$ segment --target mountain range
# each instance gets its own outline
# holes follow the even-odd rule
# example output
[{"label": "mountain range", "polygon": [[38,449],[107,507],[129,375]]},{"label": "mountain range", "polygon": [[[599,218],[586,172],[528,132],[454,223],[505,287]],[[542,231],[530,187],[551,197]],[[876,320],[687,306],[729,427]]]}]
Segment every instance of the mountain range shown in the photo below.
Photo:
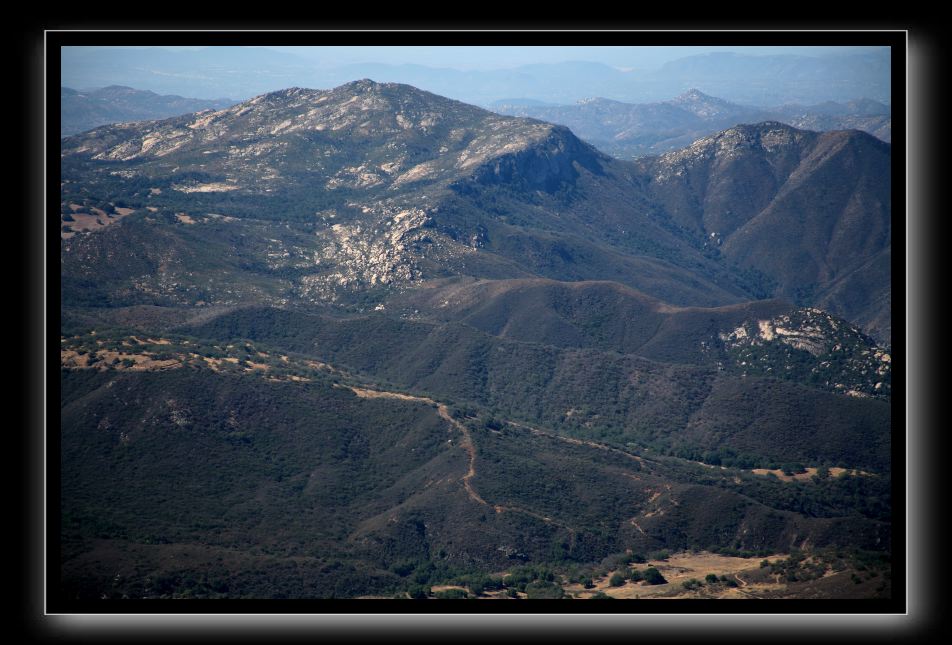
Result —
[{"label": "mountain range", "polygon": [[515,99],[498,101],[489,106],[492,110],[505,114],[534,118],[567,126],[577,135],[610,155],[625,159],[667,152],[688,146],[697,139],[742,123],[778,121],[798,128],[817,131],[856,129],[867,132],[886,142],[891,139],[891,119],[889,107],[873,100],[855,100],[839,103],[831,101],[811,106],[792,104],[771,108],[744,106],[707,95],[694,88],[670,100],[656,103],[633,104],[601,98],[586,99],[574,105],[555,105]]},{"label": "mountain range", "polygon": [[207,109],[221,109],[236,103],[229,99],[217,99],[213,100],[186,98],[175,95],[159,95],[150,91],[138,90],[128,87],[112,85],[83,92],[65,87],[61,87],[60,122],[61,136],[75,134],[98,126],[120,122],[133,121],[156,120]]},{"label": "mountain range", "polygon": [[705,550],[746,557],[810,552],[809,562],[793,557],[785,594],[889,596],[880,565],[868,564],[891,549],[890,145],[861,131],[811,132],[773,121],[731,127],[674,152],[627,162],[604,154],[562,125],[498,114],[401,84],[362,80],[327,90],[287,88],[228,107],[154,121],[101,126],[61,141],[62,595],[73,599],[109,597],[312,597],[408,594],[445,584],[519,597],[558,592],[580,576],[608,576],[604,566],[627,568],[640,553],[663,563],[663,550]]}]

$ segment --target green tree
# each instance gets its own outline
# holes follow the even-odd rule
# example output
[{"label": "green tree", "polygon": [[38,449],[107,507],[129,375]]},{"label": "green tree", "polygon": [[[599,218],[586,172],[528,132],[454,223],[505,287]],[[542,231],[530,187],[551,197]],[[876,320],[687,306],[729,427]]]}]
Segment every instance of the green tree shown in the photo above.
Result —
[{"label": "green tree", "polygon": [[412,585],[409,589],[410,598],[415,599],[427,599],[430,594],[430,589],[421,585]]},{"label": "green tree", "polygon": [[659,570],[653,567],[650,567],[644,571],[644,576],[645,580],[648,584],[653,585],[664,584],[668,582],[660,572]]}]

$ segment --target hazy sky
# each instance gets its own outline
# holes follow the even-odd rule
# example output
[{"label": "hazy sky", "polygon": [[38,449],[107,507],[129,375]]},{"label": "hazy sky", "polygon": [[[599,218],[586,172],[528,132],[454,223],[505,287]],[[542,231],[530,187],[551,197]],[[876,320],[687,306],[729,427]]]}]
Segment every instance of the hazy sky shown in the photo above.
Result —
[{"label": "hazy sky", "polygon": [[507,68],[536,63],[554,63],[566,61],[583,61],[598,62],[617,67],[630,67],[638,65],[655,68],[666,62],[688,56],[719,51],[732,51],[753,55],[776,54],[789,54],[815,56],[869,50],[873,48],[843,47],[764,47],[656,46],[652,47],[604,46],[539,46],[535,47],[517,46],[449,46],[445,47],[271,47],[270,49],[292,53],[314,60],[322,60],[339,64],[366,62],[381,62],[388,59],[393,64],[411,63],[435,67],[445,67],[461,69],[484,69]]},{"label": "hazy sky", "polygon": [[[646,67],[655,68],[671,60],[705,53],[730,51],[750,55],[780,55],[821,56],[872,51],[876,47],[794,46],[317,46],[311,47],[289,46],[260,46],[260,48],[294,55],[315,64],[328,67],[358,63],[414,64],[437,68],[472,69],[500,69],[538,63],[555,63],[567,61],[581,61],[598,62],[618,68]],[[94,47],[65,47],[64,57],[94,49],[105,49]],[[202,50],[202,47],[175,46],[154,48],[180,52]],[[149,49],[145,47],[130,47],[122,49]]]},{"label": "hazy sky", "polygon": [[[61,52],[61,85],[79,90],[118,85],[189,97],[245,99],[260,93],[296,86],[324,89],[364,77],[378,81],[404,83],[464,101],[485,105],[495,100],[525,98],[565,104],[597,96],[619,100],[642,101],[668,99],[692,87],[726,99],[761,105],[865,98],[889,101],[889,55],[886,47],[777,46],[364,46],[62,47]],[[552,66],[568,62],[580,64]]]}]

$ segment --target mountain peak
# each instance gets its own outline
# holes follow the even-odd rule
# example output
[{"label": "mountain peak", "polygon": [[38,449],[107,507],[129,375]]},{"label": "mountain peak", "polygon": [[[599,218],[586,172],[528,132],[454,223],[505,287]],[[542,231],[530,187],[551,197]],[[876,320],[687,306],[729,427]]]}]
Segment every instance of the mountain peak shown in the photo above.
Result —
[{"label": "mountain peak", "polygon": [[706,94],[695,88],[691,88],[673,99],[672,102],[678,102],[676,103],[687,102],[702,101],[713,100],[717,101],[721,100]]},{"label": "mountain peak", "polygon": [[695,142],[693,147],[703,142],[713,145],[718,154],[732,154],[741,149],[759,149],[769,152],[781,147],[794,145],[805,138],[815,137],[816,133],[799,129],[777,121],[765,121],[760,123],[746,124],[739,124],[722,132]]},{"label": "mountain peak", "polygon": [[338,87],[337,89],[345,89],[359,91],[371,91],[380,87],[383,85],[368,78],[364,78],[349,82]]},{"label": "mountain peak", "polygon": [[715,118],[733,113],[739,107],[725,100],[705,94],[695,87],[667,102],[670,104],[686,110],[702,118]]},{"label": "mountain peak", "polygon": [[739,124],[722,132],[722,136],[731,133],[739,133],[747,137],[756,137],[769,132],[802,132],[799,129],[779,121],[770,120],[752,123]]},{"label": "mountain peak", "polygon": [[730,159],[751,154],[757,155],[770,154],[784,150],[796,149],[805,143],[816,139],[817,133],[800,129],[775,121],[767,121],[753,124],[739,124],[715,134],[698,139],[687,148],[667,153],[658,157],[661,170],[656,178],[662,181],[683,172],[684,168],[700,163],[705,164],[716,159]]},{"label": "mountain peak", "polygon": [[580,105],[606,103],[610,102],[609,100],[602,97],[588,97],[577,100],[577,104]]},{"label": "mountain peak", "polygon": [[[565,128],[534,120],[503,116],[404,84],[380,83],[364,78],[327,90],[291,87],[258,96],[221,111],[188,115],[122,128],[109,128],[64,142],[64,152],[90,155],[95,160],[122,161],[141,160],[161,166],[181,155],[203,154],[203,181],[181,184],[170,190],[272,192],[288,188],[303,173],[326,190],[401,191],[412,185],[433,184],[445,185],[471,176],[490,181],[501,168],[479,168],[492,160],[538,149],[539,155],[530,184],[549,188],[574,176],[573,161],[592,168],[597,155]],[[257,171],[259,164],[268,164],[269,171],[263,180]]]}]

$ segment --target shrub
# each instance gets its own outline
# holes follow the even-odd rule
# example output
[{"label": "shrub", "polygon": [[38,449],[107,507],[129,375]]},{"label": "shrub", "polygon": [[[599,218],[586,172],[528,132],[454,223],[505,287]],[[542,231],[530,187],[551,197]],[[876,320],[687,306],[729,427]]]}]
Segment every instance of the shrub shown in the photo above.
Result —
[{"label": "shrub", "polygon": [[427,599],[430,593],[430,589],[421,585],[414,585],[409,588],[409,592],[410,598],[415,599]]},{"label": "shrub", "polygon": [[557,584],[551,582],[537,581],[526,585],[526,592],[528,599],[562,599],[565,595],[563,589]]},{"label": "shrub", "polygon": [[441,591],[435,593],[435,598],[440,599],[463,599],[468,598],[468,594],[464,590],[460,589],[449,589]]}]

